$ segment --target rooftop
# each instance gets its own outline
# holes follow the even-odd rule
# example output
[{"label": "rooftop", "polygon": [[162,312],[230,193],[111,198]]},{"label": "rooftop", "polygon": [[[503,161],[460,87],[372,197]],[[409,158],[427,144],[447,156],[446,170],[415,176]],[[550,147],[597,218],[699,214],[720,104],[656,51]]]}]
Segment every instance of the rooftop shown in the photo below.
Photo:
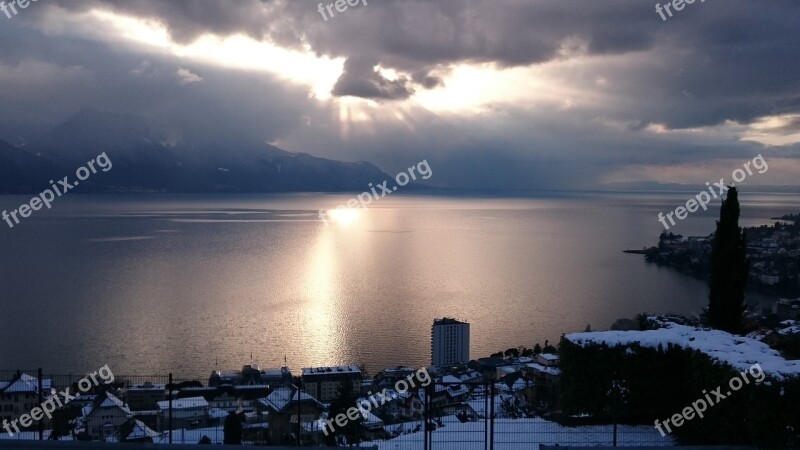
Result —
[{"label": "rooftop", "polygon": [[[180,399],[172,400],[172,406],[173,410],[178,409],[202,408],[210,406],[204,397],[191,397]],[[161,410],[168,410],[170,406],[170,401],[161,401],[157,403]]]},{"label": "rooftop", "polygon": [[463,322],[456,319],[444,317],[445,318],[438,319],[434,319],[434,323],[433,324],[434,326],[443,325],[452,325],[467,324],[469,323],[465,321]]},{"label": "rooftop", "polygon": [[355,365],[347,365],[343,366],[322,367],[314,368],[302,368],[302,376],[316,375],[327,374],[344,373],[348,373],[359,374],[362,372],[361,368]]}]

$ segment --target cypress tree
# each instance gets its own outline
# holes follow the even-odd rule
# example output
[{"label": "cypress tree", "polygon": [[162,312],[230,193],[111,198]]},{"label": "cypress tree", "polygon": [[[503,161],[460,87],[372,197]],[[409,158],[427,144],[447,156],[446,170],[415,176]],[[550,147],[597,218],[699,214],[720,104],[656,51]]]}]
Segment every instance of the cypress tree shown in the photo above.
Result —
[{"label": "cypress tree", "polygon": [[750,265],[746,258],[746,236],[739,226],[740,209],[736,187],[730,187],[726,199],[723,199],[711,252],[710,267],[708,322],[711,327],[733,333],[741,333],[743,326],[743,316],[745,309],[745,292]]}]

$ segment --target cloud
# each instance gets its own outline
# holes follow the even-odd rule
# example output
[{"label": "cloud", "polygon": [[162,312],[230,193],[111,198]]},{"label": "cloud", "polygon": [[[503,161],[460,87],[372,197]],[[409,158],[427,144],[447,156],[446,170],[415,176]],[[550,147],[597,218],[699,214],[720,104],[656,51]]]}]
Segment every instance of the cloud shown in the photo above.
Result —
[{"label": "cloud", "polygon": [[345,63],[343,73],[334,86],[332,93],[337,96],[353,96],[371,99],[407,99],[415,92],[408,77],[401,76],[393,80],[384,77],[376,67],[376,62],[368,58],[352,56]]},{"label": "cloud", "polygon": [[181,68],[177,70],[176,75],[179,79],[181,85],[186,85],[200,83],[204,81],[202,77],[186,69]]},{"label": "cloud", "polygon": [[[599,2],[527,0],[387,0],[351,10],[326,23],[317,12],[317,3],[289,0],[225,0],[201,2],[189,0],[52,0],[29,9],[0,28],[5,51],[0,56],[0,100],[15,107],[0,110],[0,137],[37,135],[85,106],[145,116],[165,125],[174,140],[218,143],[222,151],[269,142],[327,157],[374,161],[390,172],[427,157],[440,167],[435,181],[458,187],[511,187],[596,186],[637,167],[714,166],[715,161],[745,158],[764,150],[787,159],[799,158],[797,128],[800,111],[800,42],[796,38],[796,24],[800,22],[800,5],[794,0],[705,2],[663,23],[651,6],[625,0]],[[203,89],[178,89],[178,83]]]}]

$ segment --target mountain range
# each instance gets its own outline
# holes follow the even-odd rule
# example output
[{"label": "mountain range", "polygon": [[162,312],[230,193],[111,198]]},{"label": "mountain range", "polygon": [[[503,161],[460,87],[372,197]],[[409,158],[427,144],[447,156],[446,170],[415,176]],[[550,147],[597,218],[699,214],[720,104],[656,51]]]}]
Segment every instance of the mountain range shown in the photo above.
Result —
[{"label": "mountain range", "polygon": [[0,194],[37,193],[49,186],[49,180],[59,180],[68,175],[74,180],[75,170],[105,151],[113,166],[112,170],[92,176],[77,188],[78,192],[264,193],[275,192],[330,192],[363,191],[367,185],[388,179],[388,175],[369,162],[344,162],[321,158],[304,153],[292,153],[266,143],[228,145],[224,142],[201,142],[182,137],[142,117],[84,108],[72,117],[42,135],[14,145],[0,139]]}]

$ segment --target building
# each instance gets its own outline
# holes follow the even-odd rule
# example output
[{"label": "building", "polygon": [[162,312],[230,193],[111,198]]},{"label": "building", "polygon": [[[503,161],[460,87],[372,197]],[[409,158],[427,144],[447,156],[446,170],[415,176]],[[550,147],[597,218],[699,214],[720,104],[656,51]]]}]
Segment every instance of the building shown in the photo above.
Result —
[{"label": "building", "polygon": [[[39,382],[38,378],[23,373],[19,373],[7,382],[0,381],[0,421],[5,420],[10,421],[17,418],[22,414],[27,413],[40,404],[39,393]],[[42,381],[42,393],[49,397],[49,393],[52,386],[52,380],[43,378]]]},{"label": "building", "polygon": [[[209,402],[203,397],[191,397],[172,400],[172,429],[191,428],[200,428],[209,426]],[[170,429],[169,422],[170,400],[158,402],[158,406],[160,419],[160,429],[165,430]]]},{"label": "building", "polygon": [[287,386],[291,385],[292,379],[292,374],[288,367],[262,370],[257,364],[250,364],[243,367],[241,371],[230,370],[226,371],[213,371],[209,378],[208,385],[211,387],[249,385],[264,385],[268,384],[272,387]]},{"label": "building", "polygon": [[266,369],[262,371],[262,381],[271,386],[269,387],[275,388],[283,386],[290,386],[292,382],[292,374],[288,367],[285,366],[278,369]]},{"label": "building", "polygon": [[788,300],[790,299],[780,299],[776,305],[776,313],[781,320],[796,320],[800,319],[800,299]]},{"label": "building", "polygon": [[437,366],[445,366],[462,363],[469,362],[470,358],[470,324],[449,318],[443,318],[434,320],[431,333],[432,338],[431,349],[431,355],[432,365]]},{"label": "building", "polygon": [[302,376],[303,388],[308,394],[322,402],[330,402],[338,396],[341,386],[346,383],[350,383],[353,389],[353,393],[357,396],[360,391],[363,374],[361,367],[353,365],[344,366],[311,368],[306,368],[302,369]]},{"label": "building", "polygon": [[82,422],[85,426],[86,433],[90,440],[103,440],[113,437],[118,437],[121,429],[133,416],[127,405],[121,400],[109,392],[106,392],[97,396],[92,403],[84,407],[82,411]]},{"label": "building", "polygon": [[277,389],[265,398],[258,400],[256,406],[260,412],[267,412],[269,442],[273,445],[296,441],[296,432],[300,430],[302,442],[310,442],[313,438],[314,425],[320,419],[325,407],[309,393],[289,387],[282,387]]},{"label": "building", "polygon": [[766,272],[759,275],[759,280],[764,284],[769,286],[776,285],[780,283],[780,275],[776,272]]},{"label": "building", "polygon": [[558,355],[547,353],[543,353],[536,356],[536,362],[527,364],[522,369],[525,378],[533,382],[535,387],[535,391],[533,396],[535,400],[548,402],[553,408],[557,407],[559,399],[560,377],[559,359]]},{"label": "building", "polygon": [[143,384],[130,386],[126,390],[126,394],[125,398],[129,408],[133,411],[153,410],[157,409],[157,402],[166,400],[166,386],[163,384],[154,384],[150,382],[146,382]]}]

